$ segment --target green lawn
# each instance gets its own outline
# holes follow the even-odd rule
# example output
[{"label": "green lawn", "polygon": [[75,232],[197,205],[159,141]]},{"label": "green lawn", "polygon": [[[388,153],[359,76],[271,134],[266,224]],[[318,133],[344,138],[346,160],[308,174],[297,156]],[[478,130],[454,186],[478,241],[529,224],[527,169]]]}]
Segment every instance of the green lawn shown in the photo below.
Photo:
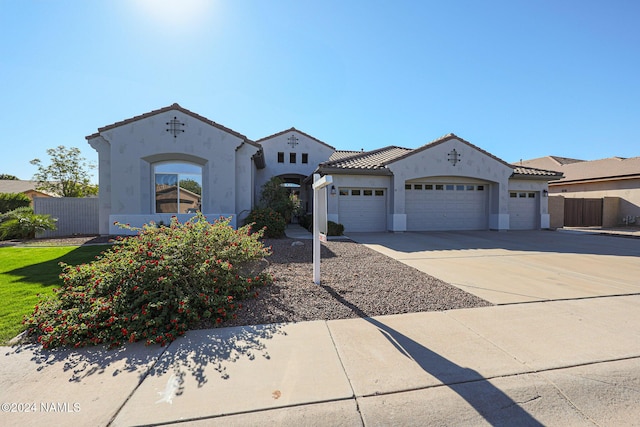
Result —
[{"label": "green lawn", "polygon": [[8,341],[23,330],[22,320],[24,315],[30,314],[38,299],[37,294],[51,294],[53,289],[61,286],[61,282],[58,277],[61,271],[59,262],[75,265],[92,261],[95,257],[109,247],[104,245],[95,246],[25,247],[0,247],[0,345],[6,345]]}]

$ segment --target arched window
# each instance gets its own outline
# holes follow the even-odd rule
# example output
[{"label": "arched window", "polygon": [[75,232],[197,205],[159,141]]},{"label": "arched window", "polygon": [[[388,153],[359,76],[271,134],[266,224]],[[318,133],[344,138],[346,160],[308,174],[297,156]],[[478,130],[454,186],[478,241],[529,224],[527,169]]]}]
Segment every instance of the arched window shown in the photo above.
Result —
[{"label": "arched window", "polygon": [[162,162],[154,165],[155,209],[155,213],[194,213],[201,210],[202,202],[202,167],[193,163],[183,162]]}]

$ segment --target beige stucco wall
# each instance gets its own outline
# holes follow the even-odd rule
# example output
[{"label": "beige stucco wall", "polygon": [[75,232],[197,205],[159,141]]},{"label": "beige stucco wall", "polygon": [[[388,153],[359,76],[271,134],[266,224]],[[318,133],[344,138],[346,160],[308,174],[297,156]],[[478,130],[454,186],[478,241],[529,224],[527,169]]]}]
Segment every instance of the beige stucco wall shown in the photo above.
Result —
[{"label": "beige stucco wall", "polygon": [[564,227],[564,197],[559,195],[551,196],[551,194],[548,198],[548,208],[550,216],[550,228],[555,229]]}]

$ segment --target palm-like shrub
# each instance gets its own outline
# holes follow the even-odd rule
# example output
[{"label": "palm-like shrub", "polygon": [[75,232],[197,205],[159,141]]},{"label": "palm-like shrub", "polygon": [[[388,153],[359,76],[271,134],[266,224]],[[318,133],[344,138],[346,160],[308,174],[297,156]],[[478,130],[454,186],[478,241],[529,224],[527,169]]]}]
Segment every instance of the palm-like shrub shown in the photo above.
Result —
[{"label": "palm-like shrub", "polygon": [[0,240],[34,238],[37,232],[56,229],[56,220],[47,215],[35,214],[31,207],[21,207],[0,215]]}]

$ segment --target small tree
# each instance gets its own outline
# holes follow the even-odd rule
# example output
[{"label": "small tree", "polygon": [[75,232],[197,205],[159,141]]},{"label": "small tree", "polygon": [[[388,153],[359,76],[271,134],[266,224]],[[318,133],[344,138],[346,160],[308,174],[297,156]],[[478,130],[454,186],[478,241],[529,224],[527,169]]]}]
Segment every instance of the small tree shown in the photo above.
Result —
[{"label": "small tree", "polygon": [[179,183],[180,187],[192,192],[193,193],[198,195],[202,195],[202,188],[200,184],[196,181],[192,179],[182,179]]},{"label": "small tree", "polygon": [[0,174],[0,180],[18,180],[18,178],[16,176],[8,174]]},{"label": "small tree", "polygon": [[282,185],[283,181],[277,177],[273,177],[261,187],[262,189],[260,201],[263,208],[270,208],[281,215],[288,222],[290,219],[297,206],[296,201],[291,198],[287,189]]},{"label": "small tree", "polygon": [[87,162],[85,158],[81,156],[80,150],[75,147],[68,148],[61,145],[55,148],[48,149],[47,152],[51,159],[51,164],[48,166],[44,166],[39,158],[34,159],[30,163],[38,167],[38,172],[34,175],[34,179],[39,183],[37,190],[44,191],[64,197],[84,197],[98,194],[98,189],[96,185],[91,184],[89,171],[95,168],[95,166]]}]

